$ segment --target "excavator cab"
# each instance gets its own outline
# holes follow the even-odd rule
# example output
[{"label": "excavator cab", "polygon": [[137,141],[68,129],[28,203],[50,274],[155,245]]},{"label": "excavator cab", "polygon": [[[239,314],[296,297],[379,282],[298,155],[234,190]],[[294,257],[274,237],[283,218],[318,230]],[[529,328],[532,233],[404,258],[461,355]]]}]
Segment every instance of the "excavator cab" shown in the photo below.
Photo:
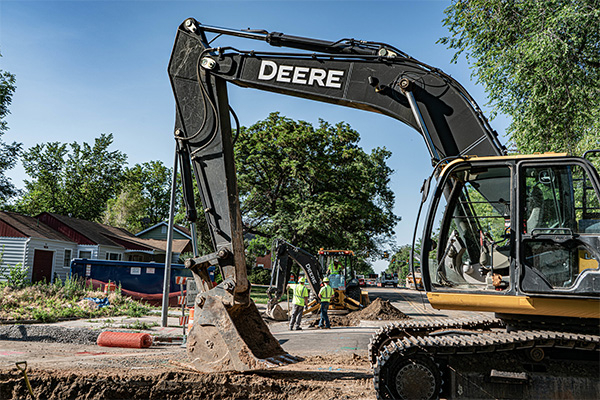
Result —
[{"label": "excavator cab", "polygon": [[[501,314],[531,314],[564,317],[597,318],[596,304],[587,300],[597,298],[598,262],[600,255],[600,208],[597,172],[587,160],[563,155],[541,155],[526,157],[498,157],[474,158],[452,161],[442,170],[427,218],[422,256],[423,268],[423,279],[431,304],[437,308],[453,308],[495,312]],[[522,296],[535,298],[534,302],[521,302],[516,299]]]}]

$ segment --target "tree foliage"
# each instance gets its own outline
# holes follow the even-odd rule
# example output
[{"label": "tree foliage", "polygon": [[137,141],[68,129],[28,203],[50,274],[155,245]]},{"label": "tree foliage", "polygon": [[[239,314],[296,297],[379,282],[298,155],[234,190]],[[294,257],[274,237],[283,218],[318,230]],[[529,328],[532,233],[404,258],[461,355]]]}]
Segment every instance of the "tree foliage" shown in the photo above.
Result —
[{"label": "tree foliage", "polygon": [[281,237],[315,254],[319,248],[342,249],[351,249],[359,254],[378,253],[393,237],[393,228],[398,219],[393,213],[394,196],[389,187],[390,176],[393,171],[385,164],[391,153],[384,148],[376,148],[369,154],[358,146],[359,134],[343,122],[333,126],[321,120],[317,128],[306,122],[291,120],[273,112],[268,118],[242,130],[235,145],[239,192],[242,204],[242,214],[247,231],[257,235],[249,249],[264,253],[273,237]]},{"label": "tree foliage", "polygon": [[106,210],[103,216],[103,222],[110,225],[124,228],[135,233],[167,219],[169,212],[171,178],[172,170],[159,161],[150,161],[124,169],[120,193],[114,198],[108,199]]},{"label": "tree foliage", "polygon": [[68,145],[55,142],[39,144],[27,150],[23,155],[23,164],[26,172],[32,179],[25,182],[25,193],[17,202],[17,208],[20,212],[30,215],[35,215],[45,211],[98,222],[105,210],[107,201],[118,193],[120,187],[126,155],[118,150],[112,151],[108,150],[113,141],[113,134],[102,134],[95,141],[93,146],[86,143],[82,145],[75,142]]},{"label": "tree foliage", "polygon": [[[10,180],[5,174],[6,171],[14,167],[22,147],[21,143],[14,142],[10,145],[0,140],[0,203],[4,203],[18,192]],[[0,70],[0,138],[8,129],[7,121],[5,119],[10,112],[9,107],[12,101],[12,96],[16,89],[15,85],[16,81],[15,76],[9,72]]]},{"label": "tree foliage", "polygon": [[410,259],[411,245],[404,245],[391,257],[390,262],[385,272],[390,273],[398,273],[399,282],[403,282],[406,277],[410,271],[409,261]]},{"label": "tree foliage", "polygon": [[440,42],[457,51],[454,60],[462,53],[472,64],[474,77],[483,85],[495,110],[509,115],[513,120],[507,131],[520,152],[549,151],[565,151],[576,153],[600,146],[600,10],[597,0],[509,0],[456,0],[446,10],[444,25],[449,28],[450,36],[442,38]]}]

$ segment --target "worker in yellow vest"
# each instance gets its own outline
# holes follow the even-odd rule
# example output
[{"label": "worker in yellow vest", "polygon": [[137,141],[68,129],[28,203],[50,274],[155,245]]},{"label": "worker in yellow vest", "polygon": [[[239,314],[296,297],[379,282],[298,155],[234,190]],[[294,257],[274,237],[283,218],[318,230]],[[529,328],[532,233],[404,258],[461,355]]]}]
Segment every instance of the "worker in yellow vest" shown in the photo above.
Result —
[{"label": "worker in yellow vest", "polygon": [[330,275],[335,274],[333,275],[338,275],[342,273],[343,265],[338,261],[340,260],[336,258],[328,267],[328,269],[327,274]]},{"label": "worker in yellow vest", "polygon": [[329,284],[329,278],[325,277],[323,280],[323,286],[320,290],[318,296],[320,300],[320,313],[319,328],[330,329],[330,322],[328,316],[328,310],[331,299],[334,294],[334,290]]},{"label": "worker in yellow vest", "polygon": [[289,285],[293,292],[292,310],[289,325],[289,330],[303,330],[300,326],[302,318],[302,313],[305,305],[308,301],[308,290],[305,286],[305,278],[300,276],[298,284]]}]

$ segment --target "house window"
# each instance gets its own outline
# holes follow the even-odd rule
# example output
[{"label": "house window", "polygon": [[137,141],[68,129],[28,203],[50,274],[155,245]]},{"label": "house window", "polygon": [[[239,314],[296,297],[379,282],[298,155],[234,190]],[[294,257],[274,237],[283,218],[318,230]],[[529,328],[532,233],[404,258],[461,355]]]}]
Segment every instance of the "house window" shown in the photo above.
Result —
[{"label": "house window", "polygon": [[64,253],[63,267],[67,268],[69,267],[72,256],[72,250],[70,249],[66,249],[65,248]]},{"label": "house window", "polygon": [[80,250],[79,253],[79,258],[87,259],[91,259],[92,257],[92,252],[90,251],[84,251]]},{"label": "house window", "polygon": [[161,233],[163,234],[167,233],[167,226],[163,225],[161,228]]},{"label": "house window", "polygon": [[120,261],[122,259],[122,255],[119,253],[113,253],[107,252],[106,255],[106,260]]}]

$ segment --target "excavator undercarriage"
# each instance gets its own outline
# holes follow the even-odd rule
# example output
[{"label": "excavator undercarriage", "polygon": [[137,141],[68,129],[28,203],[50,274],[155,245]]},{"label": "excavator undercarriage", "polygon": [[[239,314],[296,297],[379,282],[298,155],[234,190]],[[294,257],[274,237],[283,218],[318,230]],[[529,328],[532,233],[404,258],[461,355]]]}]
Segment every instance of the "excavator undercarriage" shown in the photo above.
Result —
[{"label": "excavator undercarriage", "polygon": [[[415,399],[458,398],[473,399],[504,398],[595,399],[599,389],[598,378],[599,374],[598,361],[600,346],[600,336],[541,330],[509,331],[505,329],[474,330],[456,327],[430,331],[425,334],[415,335],[409,327],[400,334],[396,334],[380,352],[374,365],[374,380],[375,388],[380,399]],[[394,329],[402,331],[400,324],[396,324]]]}]

